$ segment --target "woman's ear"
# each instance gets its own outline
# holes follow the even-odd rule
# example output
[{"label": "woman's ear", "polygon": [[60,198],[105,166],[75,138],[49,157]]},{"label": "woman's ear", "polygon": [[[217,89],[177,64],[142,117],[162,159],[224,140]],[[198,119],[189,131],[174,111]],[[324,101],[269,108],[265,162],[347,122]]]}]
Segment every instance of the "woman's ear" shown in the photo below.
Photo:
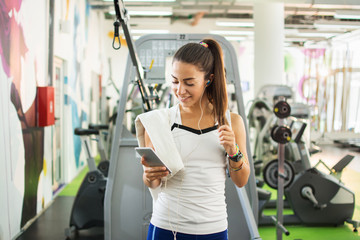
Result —
[{"label": "woman's ear", "polygon": [[214,78],[214,74],[210,74],[209,79],[211,82],[212,82]]},{"label": "woman's ear", "polygon": [[214,74],[210,74],[209,78],[206,83],[206,86],[209,86],[213,80],[214,78]]}]

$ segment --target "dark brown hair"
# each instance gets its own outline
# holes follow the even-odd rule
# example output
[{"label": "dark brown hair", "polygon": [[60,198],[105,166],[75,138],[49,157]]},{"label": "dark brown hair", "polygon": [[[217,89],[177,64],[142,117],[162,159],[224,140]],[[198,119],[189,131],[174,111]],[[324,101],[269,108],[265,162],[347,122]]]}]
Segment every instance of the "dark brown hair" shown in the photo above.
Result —
[{"label": "dark brown hair", "polygon": [[205,80],[210,79],[211,74],[215,74],[209,86],[207,86],[206,91],[207,96],[210,102],[214,108],[214,112],[220,126],[226,124],[227,124],[225,113],[227,109],[228,103],[226,84],[225,70],[224,66],[223,53],[221,47],[218,42],[212,39],[204,39],[200,42],[207,44],[193,43],[189,43],[183,46],[176,52],[174,56],[173,61],[178,61],[195,65],[199,68],[199,70],[205,73]]}]

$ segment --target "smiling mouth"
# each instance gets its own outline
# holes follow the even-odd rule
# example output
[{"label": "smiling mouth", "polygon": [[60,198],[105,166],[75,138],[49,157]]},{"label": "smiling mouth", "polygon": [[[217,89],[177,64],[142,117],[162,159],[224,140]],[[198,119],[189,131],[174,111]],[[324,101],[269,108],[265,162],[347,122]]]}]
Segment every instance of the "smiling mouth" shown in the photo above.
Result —
[{"label": "smiling mouth", "polygon": [[184,97],[180,97],[179,95],[178,99],[182,102],[183,102],[190,98],[190,96]]}]

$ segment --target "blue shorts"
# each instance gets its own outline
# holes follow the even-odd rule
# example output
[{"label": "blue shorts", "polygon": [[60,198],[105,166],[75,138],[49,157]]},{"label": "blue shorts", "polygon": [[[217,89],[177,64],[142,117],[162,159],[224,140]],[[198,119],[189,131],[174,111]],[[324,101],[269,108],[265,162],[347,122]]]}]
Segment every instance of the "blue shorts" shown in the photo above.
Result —
[{"label": "blue shorts", "polygon": [[[185,234],[183,233],[177,232],[176,237],[177,240],[228,240],[228,234],[226,229],[225,231],[217,233],[200,235]],[[147,240],[173,240],[174,238],[172,231],[159,228],[155,226],[150,223],[149,227],[148,232]]]}]

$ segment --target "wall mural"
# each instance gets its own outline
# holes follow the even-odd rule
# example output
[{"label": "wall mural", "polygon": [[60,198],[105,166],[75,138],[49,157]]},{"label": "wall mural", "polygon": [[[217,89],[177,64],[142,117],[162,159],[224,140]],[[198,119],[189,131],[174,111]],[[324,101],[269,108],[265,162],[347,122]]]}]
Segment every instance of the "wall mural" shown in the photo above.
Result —
[{"label": "wall mural", "polygon": [[[48,86],[47,65],[47,44],[49,3],[45,0],[0,0],[0,81],[1,109],[5,110],[1,115],[0,127],[4,128],[6,136],[2,136],[7,146],[0,146],[0,151],[7,157],[0,161],[6,174],[1,178],[6,180],[1,185],[1,191],[6,193],[0,198],[0,203],[6,203],[8,207],[6,221],[0,221],[0,240],[4,235],[14,237],[27,222],[34,217],[49,203],[53,196],[52,186],[53,138],[52,127],[36,127],[36,94],[37,86]],[[64,156],[70,159],[65,169],[67,181],[75,177],[84,162],[81,153],[81,142],[79,136],[74,136],[73,131],[76,127],[81,127],[83,123],[87,121],[90,81],[85,80],[86,72],[91,72],[90,68],[84,66],[85,58],[84,53],[87,46],[90,6],[87,1],[79,0],[72,1],[66,0],[66,16],[60,17],[70,21],[73,27],[69,32],[55,34],[68,34],[72,41],[66,47],[72,52],[63,56],[69,70],[64,78],[64,88],[68,88],[66,92],[65,101],[66,118],[64,126],[66,144]]]},{"label": "wall mural", "polygon": [[[37,71],[35,62],[27,62],[27,60],[31,61],[26,56],[29,50],[25,40],[23,26],[19,20],[20,19],[19,12],[23,2],[22,0],[5,0],[0,2],[0,52],[2,67],[8,79],[11,79],[10,98],[12,104],[16,111],[18,120],[21,124],[24,153],[24,194],[22,210],[21,227],[29,220],[36,215],[37,191],[39,176],[43,168],[43,155],[44,129],[36,127],[35,120],[35,95],[29,102],[29,97],[26,98],[27,102],[25,108],[22,92],[24,92],[24,80],[21,78],[25,75],[23,66],[26,64],[33,64],[34,71],[33,72],[36,81]],[[19,144],[19,148],[23,145]]]},{"label": "wall mural", "polygon": [[[75,5],[73,24],[74,30],[72,45],[73,43],[73,49],[72,68],[70,73],[69,82],[69,87],[75,92],[76,92],[80,99],[74,99],[70,97],[68,99],[71,106],[72,114],[72,133],[76,127],[81,127],[82,123],[87,120],[87,114],[78,106],[77,102],[84,102],[84,89],[83,82],[81,76],[81,63],[83,50],[84,46],[83,43],[84,35],[84,30],[81,24],[81,18],[78,6]],[[80,168],[80,164],[81,142],[80,137],[74,134],[73,136],[74,148],[74,152],[76,168]]]}]

